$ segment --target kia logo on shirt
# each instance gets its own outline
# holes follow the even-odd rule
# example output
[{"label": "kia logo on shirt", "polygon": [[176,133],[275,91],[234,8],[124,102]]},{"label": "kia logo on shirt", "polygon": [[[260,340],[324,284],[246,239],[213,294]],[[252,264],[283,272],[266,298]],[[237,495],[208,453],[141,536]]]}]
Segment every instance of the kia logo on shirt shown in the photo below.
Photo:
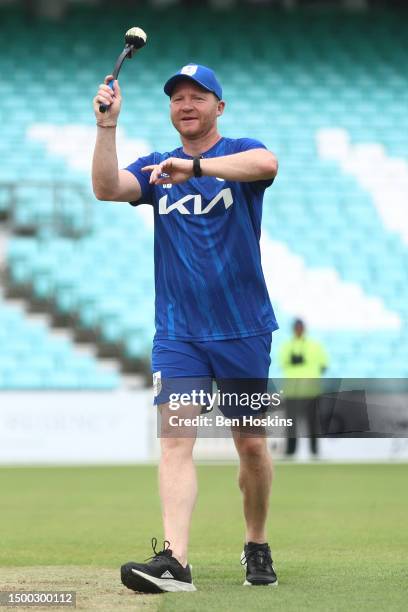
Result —
[{"label": "kia logo on shirt", "polygon": [[[203,209],[202,198],[201,194],[191,195],[187,195],[176,201],[168,205],[168,195],[162,196],[159,201],[159,214],[168,214],[175,210],[182,214],[207,214],[218,202],[223,201],[226,211],[233,203],[233,196],[230,188],[222,189]],[[185,205],[189,201],[193,201],[193,213],[191,213]]]}]

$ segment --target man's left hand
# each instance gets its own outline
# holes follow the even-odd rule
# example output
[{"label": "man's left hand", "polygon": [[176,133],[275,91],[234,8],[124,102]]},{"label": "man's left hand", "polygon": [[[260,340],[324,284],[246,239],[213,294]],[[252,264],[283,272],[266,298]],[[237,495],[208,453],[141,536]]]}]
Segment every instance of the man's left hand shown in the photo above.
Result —
[{"label": "man's left hand", "polygon": [[171,157],[156,165],[149,165],[142,168],[142,172],[151,172],[150,180],[150,184],[162,185],[165,184],[180,184],[190,179],[193,175],[193,164],[192,160],[188,160]]}]

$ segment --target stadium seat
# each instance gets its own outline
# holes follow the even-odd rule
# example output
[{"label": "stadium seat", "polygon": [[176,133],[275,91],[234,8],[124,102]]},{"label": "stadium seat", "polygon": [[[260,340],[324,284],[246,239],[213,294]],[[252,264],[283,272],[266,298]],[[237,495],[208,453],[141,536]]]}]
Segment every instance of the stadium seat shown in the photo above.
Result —
[{"label": "stadium seat", "polygon": [[[228,24],[199,8],[191,8],[202,33],[211,32],[213,44],[208,46],[206,36],[198,36],[182,9],[174,7],[161,24],[146,6],[142,10],[147,24],[155,22],[155,40],[147,46],[136,68],[130,63],[123,73],[124,106],[121,119],[126,152],[137,157],[136,142],[143,141],[148,150],[170,150],[179,141],[167,119],[167,101],[161,92],[164,79],[186,61],[195,60],[215,66],[223,85],[228,105],[220,124],[224,136],[251,136],[265,142],[280,158],[280,171],[273,187],[266,192],[263,220],[264,233],[271,239],[284,244],[293,257],[300,256],[308,271],[327,269],[326,282],[343,283],[350,303],[362,305],[354,317],[363,321],[367,303],[376,322],[385,308],[406,328],[408,321],[407,235],[402,234],[400,206],[392,217],[387,201],[386,217],[372,191],[379,176],[367,159],[390,160],[383,178],[399,184],[394,200],[408,201],[406,176],[408,112],[406,61],[408,57],[404,26],[393,13],[373,15],[369,20],[361,20],[358,14],[342,13],[334,21],[329,12],[315,10],[306,25],[300,12],[258,11],[228,13]],[[2,127],[0,181],[20,183],[15,204],[0,187],[0,216],[10,214],[17,231],[35,230],[35,237],[15,236],[8,243],[8,270],[13,285],[29,287],[38,299],[52,300],[59,312],[75,316],[82,328],[98,332],[104,341],[123,346],[128,358],[147,358],[153,331],[153,236],[150,226],[145,224],[142,212],[121,204],[95,202],[89,186],[90,149],[86,149],[94,122],[90,104],[95,88],[115,58],[125,16],[116,9],[106,9],[101,19],[111,31],[99,55],[91,51],[100,47],[99,32],[92,27],[92,13],[80,8],[72,11],[58,34],[46,20],[40,24],[42,45],[12,12],[6,12],[3,28],[8,48],[1,56],[0,63],[8,77],[8,95],[4,101],[8,119]],[[313,298],[318,324],[310,331],[321,335],[331,357],[330,376],[408,375],[408,356],[396,347],[394,326],[369,331],[352,329],[336,327],[340,313],[323,309],[325,287]],[[77,191],[62,191],[60,226],[80,236],[73,240],[53,227],[53,204],[50,192],[24,181],[66,181],[83,186],[84,197]],[[20,28],[24,29],[24,53],[29,55],[43,81],[33,80],[26,64],[17,60],[20,52]],[[295,313],[278,305],[276,309],[284,336]],[[169,49],[165,41],[169,27],[184,31],[176,46]],[[57,375],[61,385],[71,386],[79,373],[68,370]],[[353,172],[346,166],[348,152],[354,151]],[[75,96],[66,75],[75,75]],[[17,378],[22,386],[31,384],[28,376]],[[13,369],[13,360],[4,362],[7,373]],[[41,377],[46,371],[46,357],[41,364]],[[36,100],[36,105],[27,105],[28,97]],[[380,350],[377,331],[383,334]]]},{"label": "stadium seat", "polygon": [[94,358],[77,353],[71,343],[67,340],[52,337],[45,325],[31,322],[27,320],[24,314],[0,300],[0,390],[37,389],[113,389],[119,385],[119,378],[115,371],[102,369]]}]

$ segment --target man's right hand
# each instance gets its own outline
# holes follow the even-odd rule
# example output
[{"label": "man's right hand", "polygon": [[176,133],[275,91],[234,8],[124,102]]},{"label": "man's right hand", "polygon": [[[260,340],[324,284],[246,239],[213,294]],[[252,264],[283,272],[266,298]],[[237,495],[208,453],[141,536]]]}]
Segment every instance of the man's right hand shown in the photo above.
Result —
[{"label": "man's right hand", "polygon": [[[117,79],[114,83],[114,89],[112,90],[107,84],[113,79],[113,75],[107,75],[104,83],[99,86],[98,92],[93,101],[94,110],[97,122],[98,125],[107,127],[116,125],[121,108],[122,97],[121,96],[121,92]],[[105,113],[99,112],[99,107],[102,103],[109,107]]]}]

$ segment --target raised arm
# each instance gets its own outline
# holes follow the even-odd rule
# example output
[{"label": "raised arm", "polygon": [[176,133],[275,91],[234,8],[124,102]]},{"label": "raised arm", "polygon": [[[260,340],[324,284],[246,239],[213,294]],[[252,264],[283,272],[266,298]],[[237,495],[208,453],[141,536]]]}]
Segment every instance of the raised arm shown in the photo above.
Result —
[{"label": "raised arm", "polygon": [[[112,79],[112,75],[107,75],[105,83],[100,85],[98,92],[93,102],[97,125],[97,134],[92,167],[92,180],[94,194],[98,200],[125,202],[136,201],[141,197],[141,190],[139,182],[133,174],[125,170],[119,170],[116,146],[116,128],[121,107],[121,94],[119,84],[115,80],[113,92],[106,84]],[[110,106],[106,113],[100,113],[99,108],[101,102]]]}]

